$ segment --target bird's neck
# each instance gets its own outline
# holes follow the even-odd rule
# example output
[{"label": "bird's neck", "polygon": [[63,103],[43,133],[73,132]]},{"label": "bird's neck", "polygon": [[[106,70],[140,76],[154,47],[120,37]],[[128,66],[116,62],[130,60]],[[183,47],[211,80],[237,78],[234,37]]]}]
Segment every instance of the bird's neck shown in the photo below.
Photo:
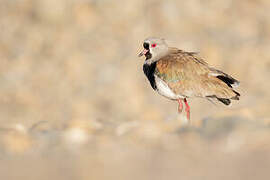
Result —
[{"label": "bird's neck", "polygon": [[148,56],[146,56],[146,60],[145,60],[144,64],[148,64],[149,65],[153,63],[158,61],[169,54],[169,51],[165,51],[163,52],[162,52],[156,55],[151,54]]}]

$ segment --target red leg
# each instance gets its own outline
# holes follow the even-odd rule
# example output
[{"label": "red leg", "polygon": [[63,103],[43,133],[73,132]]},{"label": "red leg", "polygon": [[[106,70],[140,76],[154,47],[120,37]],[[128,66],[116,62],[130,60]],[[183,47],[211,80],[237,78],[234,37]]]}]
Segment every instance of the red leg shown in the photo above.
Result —
[{"label": "red leg", "polygon": [[183,108],[182,100],[180,99],[177,100],[179,105],[178,106],[178,113],[181,113]]},{"label": "red leg", "polygon": [[185,97],[184,100],[184,101],[186,108],[185,110],[187,114],[187,118],[189,122],[190,120],[190,106],[189,106],[187,101]]}]

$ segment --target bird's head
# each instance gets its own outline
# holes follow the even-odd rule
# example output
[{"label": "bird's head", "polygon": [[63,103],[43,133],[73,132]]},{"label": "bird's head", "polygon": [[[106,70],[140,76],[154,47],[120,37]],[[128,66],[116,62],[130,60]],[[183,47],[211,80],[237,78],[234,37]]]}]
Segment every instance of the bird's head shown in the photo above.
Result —
[{"label": "bird's head", "polygon": [[140,57],[144,55],[145,55],[146,59],[146,63],[148,63],[150,64],[158,60],[166,55],[167,55],[168,51],[168,46],[164,39],[158,38],[148,38],[146,39],[145,39],[143,44],[144,50],[139,54],[139,58]]}]

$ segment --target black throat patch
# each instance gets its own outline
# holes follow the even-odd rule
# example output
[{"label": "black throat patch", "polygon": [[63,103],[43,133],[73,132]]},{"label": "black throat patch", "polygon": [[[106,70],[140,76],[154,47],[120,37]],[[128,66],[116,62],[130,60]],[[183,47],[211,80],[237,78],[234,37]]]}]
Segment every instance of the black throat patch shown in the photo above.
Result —
[{"label": "black throat patch", "polygon": [[[144,74],[146,75],[151,85],[151,87],[155,90],[157,89],[155,79],[154,73],[155,73],[156,66],[156,62],[152,63],[150,65],[148,64],[144,64],[143,67]],[[149,54],[151,55],[150,52]]]},{"label": "black throat patch", "polygon": [[147,60],[152,58],[152,55],[149,50],[148,51],[145,55],[146,59]]},{"label": "black throat patch", "polygon": [[150,48],[148,47],[150,47],[149,43],[145,42],[143,44],[144,49],[147,50],[147,53],[145,54],[146,60],[151,59],[152,55],[150,52]]}]

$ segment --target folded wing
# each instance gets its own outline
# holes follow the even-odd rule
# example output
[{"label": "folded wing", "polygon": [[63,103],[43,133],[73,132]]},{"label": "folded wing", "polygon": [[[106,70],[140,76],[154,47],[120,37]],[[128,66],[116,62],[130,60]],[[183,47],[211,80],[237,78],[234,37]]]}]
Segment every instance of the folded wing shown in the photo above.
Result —
[{"label": "folded wing", "polygon": [[173,47],[168,55],[159,60],[156,65],[156,73],[161,79],[167,83],[174,93],[181,95],[185,97],[199,97],[216,98],[223,103],[227,105],[230,104],[230,99],[238,100],[240,95],[240,94],[233,89],[235,87],[239,85],[239,81],[233,78],[229,75],[219,70],[209,67],[207,63],[200,58],[194,53],[187,52],[174,48]]}]

